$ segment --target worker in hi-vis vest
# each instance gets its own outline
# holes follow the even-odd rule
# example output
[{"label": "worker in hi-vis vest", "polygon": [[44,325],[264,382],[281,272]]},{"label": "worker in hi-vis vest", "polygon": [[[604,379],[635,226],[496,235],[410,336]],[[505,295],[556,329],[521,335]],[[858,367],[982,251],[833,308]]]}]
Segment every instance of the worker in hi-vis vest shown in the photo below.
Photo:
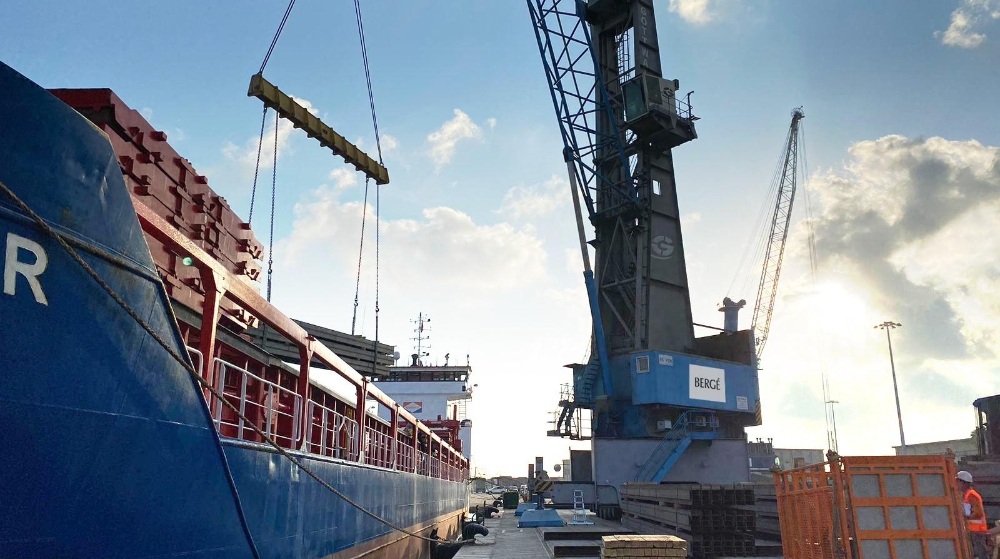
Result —
[{"label": "worker in hi-vis vest", "polygon": [[960,471],[957,475],[958,484],[962,494],[964,512],[967,528],[970,534],[973,550],[973,555],[979,559],[988,559],[987,542],[988,527],[982,497],[973,487],[973,477],[968,471]]}]

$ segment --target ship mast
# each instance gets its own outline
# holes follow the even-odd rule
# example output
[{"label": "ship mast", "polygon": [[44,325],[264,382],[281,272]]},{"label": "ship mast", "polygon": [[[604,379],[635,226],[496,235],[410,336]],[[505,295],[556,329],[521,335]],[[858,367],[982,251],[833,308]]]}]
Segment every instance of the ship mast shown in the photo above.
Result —
[{"label": "ship mast", "polygon": [[431,319],[421,312],[419,312],[418,319],[410,321],[415,325],[414,332],[416,335],[409,340],[416,342],[412,366],[422,365],[421,361],[422,357],[430,356],[426,350],[432,349],[429,343],[430,334],[429,333],[430,328],[429,323]]}]

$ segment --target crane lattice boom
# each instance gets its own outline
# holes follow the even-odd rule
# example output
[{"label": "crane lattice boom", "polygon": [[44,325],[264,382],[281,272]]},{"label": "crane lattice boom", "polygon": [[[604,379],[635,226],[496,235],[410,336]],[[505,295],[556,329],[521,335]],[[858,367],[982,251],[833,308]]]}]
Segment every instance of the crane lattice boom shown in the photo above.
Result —
[{"label": "crane lattice boom", "polygon": [[767,246],[755,304],[752,326],[756,334],[756,351],[759,359],[766,342],[772,319],[778,284],[796,190],[798,151],[799,122],[805,115],[800,107],[793,110],[791,122],[787,136],[774,213],[766,242]]}]

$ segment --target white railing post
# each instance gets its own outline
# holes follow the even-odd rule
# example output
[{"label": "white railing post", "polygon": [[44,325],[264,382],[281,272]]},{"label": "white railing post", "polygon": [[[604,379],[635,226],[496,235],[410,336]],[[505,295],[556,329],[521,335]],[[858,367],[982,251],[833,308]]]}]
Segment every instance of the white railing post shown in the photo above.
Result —
[{"label": "white railing post", "polygon": [[213,369],[214,365],[218,365],[219,371],[216,380],[216,390],[219,395],[216,399],[216,411],[215,416],[216,428],[221,431],[223,398],[225,397],[224,388],[224,380],[226,369],[221,360],[217,359],[213,362]]},{"label": "white railing post", "polygon": [[238,428],[238,438],[243,440],[244,422],[246,402],[246,396],[247,376],[243,375],[242,377],[240,403],[240,414]]},{"label": "white railing post", "polygon": [[302,422],[303,402],[301,396],[295,393],[293,400],[293,438],[294,442],[291,446],[296,447],[303,436],[302,431]]},{"label": "white railing post", "polygon": [[271,386],[267,386],[267,403],[265,411],[265,418],[266,426],[265,433],[268,439],[272,438],[272,428],[273,396],[273,391]]},{"label": "white railing post", "polygon": [[[328,432],[327,430],[328,426],[328,415],[326,407],[322,408],[321,431],[320,454],[326,455]],[[311,401],[310,404],[310,411],[308,412],[309,422],[309,427],[307,435],[310,439],[313,425],[313,413],[312,409],[314,405]]]},{"label": "white railing post", "polygon": [[306,414],[308,418],[308,422],[303,438],[304,450],[308,452],[310,451],[311,443],[311,438],[313,423],[313,419],[312,415],[314,403],[311,401],[307,403],[306,410]]}]

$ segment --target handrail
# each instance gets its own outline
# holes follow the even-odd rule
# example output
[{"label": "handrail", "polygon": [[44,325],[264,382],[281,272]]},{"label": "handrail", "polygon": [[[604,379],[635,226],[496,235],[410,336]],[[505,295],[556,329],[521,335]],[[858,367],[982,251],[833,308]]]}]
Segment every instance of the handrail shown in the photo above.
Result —
[{"label": "handrail", "polygon": [[409,472],[415,472],[415,450],[413,446],[408,444],[401,440],[397,440],[398,455],[397,466],[398,470]]},{"label": "handrail", "polygon": [[[377,422],[375,426],[365,425],[363,432],[353,418],[311,400],[307,404],[305,412],[308,420],[304,426],[301,421],[302,397],[295,391],[277,384],[236,365],[216,357],[213,362],[215,373],[215,389],[226,398],[238,398],[238,409],[241,416],[246,416],[249,408],[258,407],[263,415],[263,429],[266,435],[275,439],[288,448],[296,449],[300,441],[304,441],[300,450],[309,453],[361,462],[376,466],[454,481],[462,479],[466,471],[464,457],[446,445],[440,444],[443,456],[432,456],[377,428],[385,425],[384,421]],[[232,422],[224,421],[222,399],[214,398],[213,420],[221,435],[223,426],[236,428],[236,439],[245,440],[246,425],[242,417]],[[275,434],[276,422],[281,416],[292,420],[292,437]],[[248,384],[251,379],[266,389],[263,401],[259,402],[248,396]],[[236,374],[236,384],[239,388],[239,394],[225,393],[226,381]],[[291,411],[285,411],[280,404],[282,397],[292,396]],[[192,360],[202,364],[200,351],[188,347],[192,354]],[[313,432],[318,427],[322,436],[319,441],[314,441]],[[340,444],[343,436],[346,444]]]},{"label": "handrail", "polygon": [[[309,419],[306,428],[304,450],[313,453],[312,446],[318,443],[313,443],[312,436],[314,427],[320,427],[321,439],[319,443],[319,454],[350,460],[358,460],[358,429],[356,421],[332,409],[313,401],[309,401],[306,414]],[[314,412],[318,409],[321,413],[320,422],[317,426]],[[340,444],[342,434],[346,436],[346,447]],[[332,435],[333,445],[327,445],[328,434]],[[331,416],[333,418],[332,426],[330,420]],[[346,452],[346,456],[342,455]]]},{"label": "handrail", "polygon": [[203,372],[204,362],[204,357],[201,351],[195,348],[189,346],[185,346],[192,359],[195,364],[195,368],[199,375],[204,376],[204,370]]},{"label": "handrail", "polygon": [[[369,397],[390,408],[396,404],[390,397],[369,381],[323,344],[312,339],[303,327],[285,315],[264,299],[258,291],[249,284],[239,280],[217,260],[147,206],[133,193],[133,203],[143,231],[172,249],[191,258],[203,277],[211,277],[223,291],[221,296],[246,310],[280,335],[293,343],[302,351],[311,352],[312,359],[322,363]],[[414,424],[416,430],[426,435],[432,441],[439,443],[444,442],[413,415],[404,409],[398,409],[396,413],[401,418]]]},{"label": "handrail", "polygon": [[[670,429],[652,452],[646,462],[641,466],[636,475],[636,480],[643,480],[648,478],[657,471],[679,442],[689,437],[696,438],[714,438],[719,424],[718,419],[713,412],[697,410],[686,410],[676,419]],[[693,423],[691,417],[696,418]],[[694,433],[702,436],[693,436]]]},{"label": "handrail", "polygon": [[[275,439],[288,439],[288,437],[272,433],[272,426],[278,416],[291,417],[293,429],[289,447],[294,448],[301,438],[300,427],[300,421],[302,404],[301,396],[294,391],[267,380],[233,364],[216,357],[213,363],[218,372],[216,379],[216,390],[224,396],[232,396],[224,392],[227,374],[231,372],[239,373],[239,407],[240,416],[235,424],[222,421],[223,402],[217,398],[213,418],[220,432],[223,425],[237,428],[237,438],[243,440],[245,424],[243,417],[247,416],[247,405],[260,408],[265,414],[265,423],[264,430],[266,435]],[[255,380],[266,387],[265,403],[256,402],[247,398],[247,386],[249,378]],[[283,392],[293,398],[293,404],[291,413],[282,411],[274,405]]]},{"label": "handrail", "polygon": [[394,468],[395,464],[396,452],[392,444],[392,438],[390,434],[382,432],[370,426],[366,426],[365,431],[364,448],[365,462],[369,464],[387,468]]}]

